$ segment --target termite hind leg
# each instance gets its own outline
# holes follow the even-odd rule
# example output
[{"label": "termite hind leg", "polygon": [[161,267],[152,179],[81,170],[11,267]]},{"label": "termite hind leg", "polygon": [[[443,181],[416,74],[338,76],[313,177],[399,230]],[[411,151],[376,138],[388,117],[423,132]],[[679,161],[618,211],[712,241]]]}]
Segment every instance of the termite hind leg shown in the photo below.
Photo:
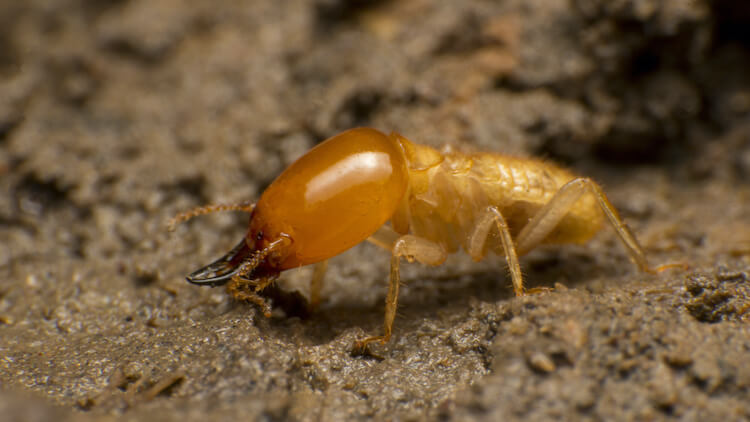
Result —
[{"label": "termite hind leg", "polygon": [[248,213],[252,212],[255,206],[255,203],[241,203],[239,204],[215,204],[202,206],[183,212],[176,215],[168,221],[167,226],[169,231],[174,231],[177,225],[187,221],[195,217],[212,213],[224,211],[240,211]]},{"label": "termite hind leg", "polygon": [[543,206],[521,231],[517,237],[518,249],[520,253],[525,253],[543,241],[548,236],[582,196],[587,193],[592,194],[609,222],[624,245],[632,261],[643,271],[653,273],[673,266],[669,265],[653,268],[649,266],[645,253],[633,234],[620,216],[599,185],[587,178],[578,178],[564,184],[548,203]]},{"label": "termite hind leg", "polygon": [[469,238],[468,243],[467,252],[473,259],[478,261],[482,259],[485,253],[485,244],[491,233],[492,226],[497,227],[499,235],[511,276],[511,278],[516,296],[524,296],[523,278],[515,244],[511,236],[507,222],[497,207],[489,206],[486,210],[479,218],[475,227]]},{"label": "termite hind leg", "polygon": [[392,327],[396,314],[400,282],[400,258],[404,257],[410,262],[417,261],[423,264],[435,266],[441,265],[447,258],[446,252],[441,245],[420,237],[412,235],[403,235],[396,240],[392,247],[391,252],[389,287],[386,299],[383,335],[370,337],[355,342],[352,350],[353,354],[358,355],[365,352],[369,343],[375,342],[388,343],[392,334]]},{"label": "termite hind leg", "polygon": [[321,297],[320,293],[322,289],[323,285],[323,281],[328,265],[328,261],[324,260],[315,264],[312,277],[310,281],[310,308],[313,312],[317,308],[320,303]]}]

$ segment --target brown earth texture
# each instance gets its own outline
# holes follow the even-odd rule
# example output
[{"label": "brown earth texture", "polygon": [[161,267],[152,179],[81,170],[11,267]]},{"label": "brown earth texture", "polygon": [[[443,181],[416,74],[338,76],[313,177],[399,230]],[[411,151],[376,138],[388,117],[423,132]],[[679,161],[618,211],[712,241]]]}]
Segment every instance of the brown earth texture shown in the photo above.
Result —
[{"label": "brown earth texture", "polygon": [[[5,421],[153,420],[176,421],[237,420],[711,420],[736,421],[750,417],[750,4],[729,0],[355,0],[157,0],[2,0],[0,6],[0,414]],[[492,256],[478,264],[458,253],[438,268],[406,263],[393,340],[360,357],[350,354],[353,341],[381,330],[390,256],[371,244],[360,245],[331,260],[319,310],[307,316],[296,315],[308,293],[309,267],[283,273],[274,296],[298,300],[266,319],[254,305],[235,301],[222,290],[186,284],[185,275],[223,254],[245,234],[247,214],[225,213],[195,219],[168,233],[165,222],[177,213],[201,204],[252,201],[287,166],[321,140],[357,125],[397,131],[418,143],[545,158],[599,181],[655,263],[688,264],[652,275],[638,272],[610,227],[585,245],[545,246],[520,260],[528,286],[542,293],[515,298],[503,257]]]}]

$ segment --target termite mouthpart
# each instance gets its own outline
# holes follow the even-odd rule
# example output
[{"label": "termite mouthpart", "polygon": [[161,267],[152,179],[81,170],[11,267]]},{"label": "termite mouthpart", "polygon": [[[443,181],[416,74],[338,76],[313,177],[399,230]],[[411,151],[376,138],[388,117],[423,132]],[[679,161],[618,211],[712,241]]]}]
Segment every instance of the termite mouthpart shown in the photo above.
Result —
[{"label": "termite mouthpart", "polygon": [[212,263],[195,271],[186,277],[187,281],[193,284],[214,287],[226,284],[239,271],[240,265],[249,252],[244,237],[240,242],[225,255]]}]

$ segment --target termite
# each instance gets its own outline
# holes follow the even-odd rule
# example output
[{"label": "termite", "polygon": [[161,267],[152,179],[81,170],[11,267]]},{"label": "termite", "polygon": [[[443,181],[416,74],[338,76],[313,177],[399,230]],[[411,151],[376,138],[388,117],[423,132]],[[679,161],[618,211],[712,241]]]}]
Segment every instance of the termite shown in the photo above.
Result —
[{"label": "termite", "polygon": [[443,265],[448,254],[462,249],[475,261],[481,261],[490,250],[506,258],[516,297],[525,293],[519,257],[541,244],[584,243],[600,230],[604,221],[608,221],[624,245],[630,258],[641,271],[650,272],[661,270],[650,267],[643,249],[598,184],[588,178],[580,177],[550,162],[490,153],[462,153],[448,149],[439,151],[429,146],[416,144],[395,132],[386,135],[372,128],[356,128],[341,133],[322,142],[292,164],[265,190],[256,204],[204,206],[178,215],[170,222],[171,226],[196,216],[223,210],[238,210],[250,213],[249,227],[244,238],[225,256],[189,275],[186,279],[192,284],[214,286],[226,284],[228,292],[236,298],[256,303],[267,317],[271,314],[271,305],[259,294],[275,281],[282,271],[311,264],[315,265],[310,284],[310,305],[318,305],[327,260],[366,240],[391,252],[389,285],[386,298],[383,334],[362,339],[355,343],[355,350],[364,350],[370,342],[389,342],[396,313],[400,282],[399,270],[401,258],[433,266]]}]

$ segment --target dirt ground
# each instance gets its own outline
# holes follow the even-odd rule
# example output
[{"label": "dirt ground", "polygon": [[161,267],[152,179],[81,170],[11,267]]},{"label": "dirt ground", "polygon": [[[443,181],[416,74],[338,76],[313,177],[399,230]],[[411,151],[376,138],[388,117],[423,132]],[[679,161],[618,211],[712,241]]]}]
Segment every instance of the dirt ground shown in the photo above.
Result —
[{"label": "dirt ground", "polygon": [[[750,64],[750,5],[732,0],[476,0],[468,1],[286,0],[218,1],[142,0],[0,1],[0,312],[0,412],[5,420],[421,420],[747,420],[750,416]],[[600,181],[655,263],[683,262],[690,266],[653,275],[638,272],[609,228],[585,246],[542,247],[521,260],[528,286],[555,288],[547,293],[514,298],[504,261],[496,256],[477,264],[458,254],[436,270],[407,264],[393,341],[372,350],[381,357],[351,357],[351,342],[381,329],[389,256],[372,245],[360,245],[331,261],[320,310],[305,319],[278,311],[268,320],[252,305],[232,301],[223,290],[189,286],[183,276],[225,253],[244,233],[247,216],[230,213],[200,218],[167,233],[166,220],[193,205],[255,200],[280,171],[316,143],[347,128],[363,125],[400,132],[415,142],[544,157]],[[285,272],[279,288],[306,294],[310,269]]]}]

